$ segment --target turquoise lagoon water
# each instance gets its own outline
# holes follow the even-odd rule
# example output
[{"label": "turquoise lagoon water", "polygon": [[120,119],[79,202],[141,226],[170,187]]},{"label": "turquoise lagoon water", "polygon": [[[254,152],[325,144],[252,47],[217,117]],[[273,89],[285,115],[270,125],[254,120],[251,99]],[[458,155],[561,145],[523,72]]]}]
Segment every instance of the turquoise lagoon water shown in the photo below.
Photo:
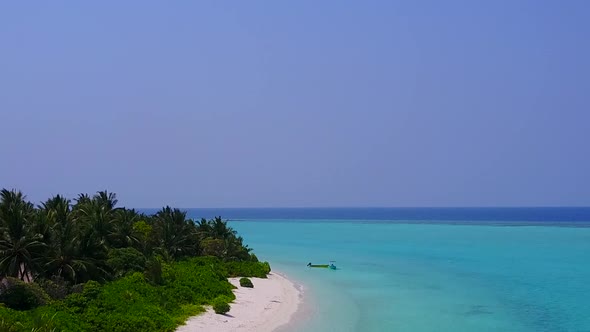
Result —
[{"label": "turquoise lagoon water", "polygon": [[[377,220],[372,222],[352,218],[344,220],[326,219],[263,219],[233,220],[229,223],[242,235],[260,258],[269,261],[274,270],[283,272],[305,287],[303,312],[298,313],[297,324],[281,330],[288,331],[520,331],[590,331],[590,229],[586,223],[566,223],[545,220],[540,222],[514,222],[503,216],[494,222],[475,222],[447,219],[443,222]],[[330,260],[337,260],[338,270],[307,269],[307,262],[326,263]]]}]

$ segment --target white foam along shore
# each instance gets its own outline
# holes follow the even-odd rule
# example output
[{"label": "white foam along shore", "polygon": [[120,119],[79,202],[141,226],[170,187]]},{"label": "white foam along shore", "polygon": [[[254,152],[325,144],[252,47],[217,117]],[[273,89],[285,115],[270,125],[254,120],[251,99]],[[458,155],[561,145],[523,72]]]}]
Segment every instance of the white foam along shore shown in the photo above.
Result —
[{"label": "white foam along shore", "polygon": [[201,331],[214,331],[218,332],[229,331],[257,332],[272,331],[281,326],[288,324],[296,312],[301,301],[302,293],[299,287],[282,275],[275,273],[270,273],[266,279],[260,278],[251,278],[254,288],[244,288],[239,285],[239,278],[229,278],[230,282],[238,288],[233,290],[236,298],[231,304],[231,310],[225,315],[215,314],[211,308],[207,308],[207,312],[190,318],[185,325],[179,327],[176,332]]}]

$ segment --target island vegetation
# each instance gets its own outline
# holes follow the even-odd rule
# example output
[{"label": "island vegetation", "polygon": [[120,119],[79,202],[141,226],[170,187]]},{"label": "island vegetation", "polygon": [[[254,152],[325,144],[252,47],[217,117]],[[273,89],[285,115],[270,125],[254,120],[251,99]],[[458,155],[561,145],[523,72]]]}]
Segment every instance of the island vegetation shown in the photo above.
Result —
[{"label": "island vegetation", "polygon": [[254,287],[252,282],[249,278],[245,277],[241,277],[239,281],[241,287],[252,288]]},{"label": "island vegetation", "polygon": [[189,317],[204,311],[203,305],[213,305],[220,314],[230,310],[228,303],[235,299],[228,277],[265,277],[271,271],[268,263],[259,261],[242,239],[221,217],[197,221],[187,218],[186,212],[166,206],[152,215],[117,206],[116,194],[101,191],[92,196],[81,194],[72,201],[60,195],[55,196],[35,207],[20,191],[3,189],[0,193],[0,331],[173,331]]}]

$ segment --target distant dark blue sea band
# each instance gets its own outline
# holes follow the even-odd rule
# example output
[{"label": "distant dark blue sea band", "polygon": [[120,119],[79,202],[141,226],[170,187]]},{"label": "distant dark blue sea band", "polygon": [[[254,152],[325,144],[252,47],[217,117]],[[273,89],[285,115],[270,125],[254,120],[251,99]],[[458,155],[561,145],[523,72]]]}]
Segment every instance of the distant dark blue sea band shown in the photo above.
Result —
[{"label": "distant dark blue sea band", "polygon": [[[304,222],[308,220],[316,222],[320,220],[338,222],[354,221],[377,222],[397,222],[428,223],[487,224],[516,225],[540,225],[549,224],[553,225],[586,227],[590,225],[590,207],[523,207],[521,208],[190,208],[186,209],[188,216],[194,218],[210,218],[217,216],[232,220],[271,220],[284,219]],[[155,209],[140,209],[146,212],[155,212]]]}]

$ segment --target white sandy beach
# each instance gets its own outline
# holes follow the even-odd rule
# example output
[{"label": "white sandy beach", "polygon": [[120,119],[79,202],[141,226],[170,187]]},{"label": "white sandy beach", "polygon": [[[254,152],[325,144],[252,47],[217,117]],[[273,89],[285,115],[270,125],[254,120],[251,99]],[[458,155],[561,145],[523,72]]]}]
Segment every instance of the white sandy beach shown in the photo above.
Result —
[{"label": "white sandy beach", "polygon": [[229,281],[238,288],[233,291],[237,298],[230,304],[232,309],[225,315],[215,314],[211,308],[207,308],[207,312],[190,318],[185,325],[179,327],[176,332],[201,331],[214,331],[219,332],[230,331],[257,332],[272,331],[289,322],[297,310],[300,303],[302,294],[300,290],[293,282],[278,273],[270,273],[267,279],[257,278],[251,278],[254,288],[246,288],[239,286],[239,278],[230,278]]}]

